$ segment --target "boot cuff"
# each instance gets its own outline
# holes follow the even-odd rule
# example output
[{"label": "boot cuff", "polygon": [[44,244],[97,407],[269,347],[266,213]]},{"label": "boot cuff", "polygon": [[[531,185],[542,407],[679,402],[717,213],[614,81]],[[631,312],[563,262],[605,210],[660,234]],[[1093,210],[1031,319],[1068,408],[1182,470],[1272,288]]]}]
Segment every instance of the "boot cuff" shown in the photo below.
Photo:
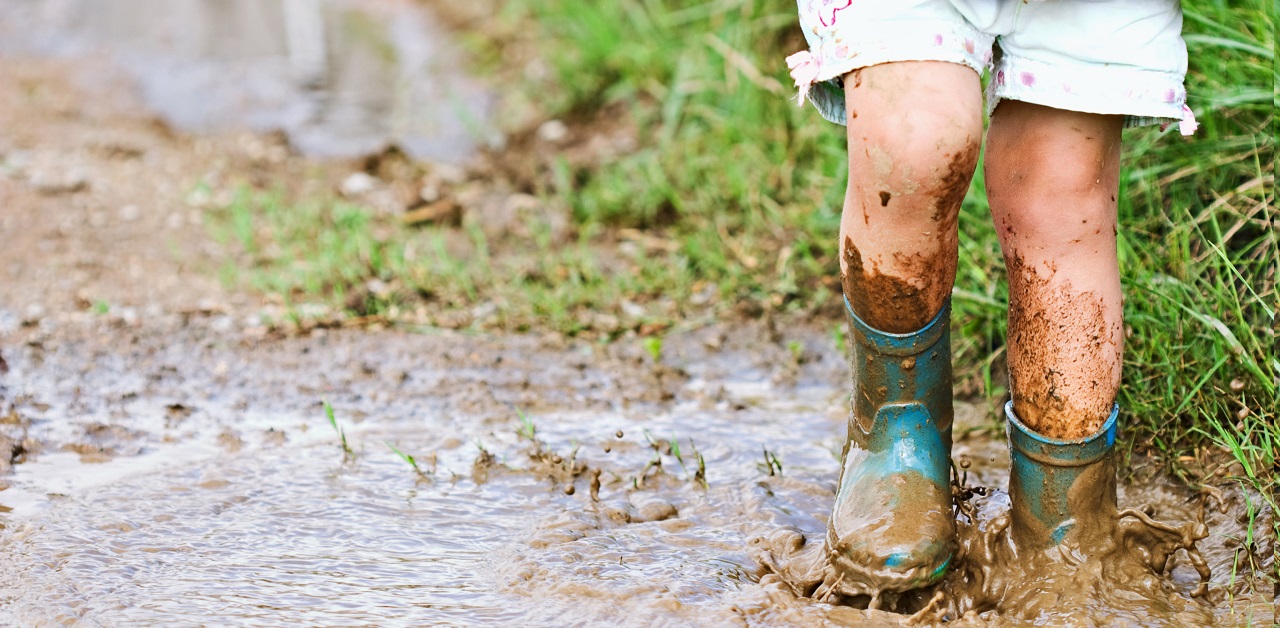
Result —
[{"label": "boot cuff", "polygon": [[949,326],[950,298],[946,301],[938,314],[921,330],[905,334],[898,334],[881,331],[872,327],[858,317],[854,311],[846,296],[843,301],[852,322],[854,340],[872,349],[881,355],[904,356],[912,356],[922,354],[942,338]]},{"label": "boot cuff", "polygon": [[1088,465],[1103,457],[1113,448],[1117,432],[1118,404],[1113,404],[1110,415],[1097,433],[1080,439],[1064,440],[1056,439],[1040,435],[1022,423],[1014,413],[1013,402],[1009,401],[1005,407],[1008,424],[1007,432],[1010,444],[1018,452],[1037,462],[1058,467],[1071,467]]}]

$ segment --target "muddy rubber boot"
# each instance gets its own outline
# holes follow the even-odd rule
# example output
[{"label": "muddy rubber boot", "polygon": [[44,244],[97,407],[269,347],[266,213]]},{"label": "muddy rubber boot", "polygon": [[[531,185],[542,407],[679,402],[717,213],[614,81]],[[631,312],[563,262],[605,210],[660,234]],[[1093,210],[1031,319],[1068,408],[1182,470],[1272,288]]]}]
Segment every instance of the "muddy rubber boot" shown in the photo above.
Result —
[{"label": "muddy rubber boot", "polygon": [[1036,433],[1018,420],[1011,400],[1005,407],[1012,466],[1009,482],[1009,495],[1011,502],[1011,526],[1015,548],[1034,551],[1067,543],[1076,548],[1089,548],[1112,533],[1117,516],[1116,473],[1114,451],[1117,428],[1118,405],[1113,405],[1110,415],[1098,432],[1088,437],[1072,440],[1053,439]]},{"label": "muddy rubber boot", "polygon": [[873,329],[855,314],[846,297],[845,303],[852,337],[853,397],[840,481],[827,533],[826,550],[838,581],[831,588],[844,595],[871,595],[874,603],[881,593],[909,591],[938,581],[946,571],[956,551],[955,528],[950,482],[951,429],[953,416],[949,332],[949,301],[929,324],[913,334],[892,334]]}]

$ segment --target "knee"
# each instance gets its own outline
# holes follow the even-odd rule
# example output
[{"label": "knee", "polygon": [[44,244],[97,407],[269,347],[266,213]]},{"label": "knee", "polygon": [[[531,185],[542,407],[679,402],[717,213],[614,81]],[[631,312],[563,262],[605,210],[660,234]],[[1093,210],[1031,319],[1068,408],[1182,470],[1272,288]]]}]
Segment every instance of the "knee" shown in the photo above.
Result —
[{"label": "knee", "polygon": [[1001,184],[988,183],[987,191],[997,228],[1011,237],[1023,240],[1036,240],[1039,244],[1104,235],[1111,237],[1116,221],[1116,186],[1112,174],[1080,164],[1064,164],[1059,168],[1047,169]]},{"label": "knee", "polygon": [[1005,112],[1007,119],[993,122],[990,132],[984,173],[991,210],[1002,239],[1029,240],[1041,245],[1099,236],[1111,237],[1115,222],[1119,169],[1119,119],[1092,117],[1066,112],[1045,112],[1044,108],[1015,107]]},{"label": "knee", "polygon": [[1049,146],[1039,150],[1030,150],[1016,156],[988,156],[985,172],[988,198],[996,225],[1002,238],[1042,246],[1097,237],[1111,238],[1114,234],[1118,185],[1118,169],[1105,155],[1056,153]]},{"label": "knee", "polygon": [[880,118],[873,124],[850,126],[850,186],[859,188],[867,206],[883,208],[905,220],[953,220],[970,184],[981,149],[981,121],[963,110],[939,107],[898,112]]}]

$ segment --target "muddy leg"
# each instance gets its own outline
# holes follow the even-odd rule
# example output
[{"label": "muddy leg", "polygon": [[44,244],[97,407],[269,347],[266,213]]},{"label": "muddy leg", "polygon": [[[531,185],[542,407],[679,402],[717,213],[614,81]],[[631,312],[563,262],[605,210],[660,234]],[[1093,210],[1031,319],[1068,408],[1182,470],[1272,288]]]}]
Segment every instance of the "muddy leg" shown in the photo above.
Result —
[{"label": "muddy leg", "polygon": [[1005,99],[993,114],[988,136],[985,178],[991,209],[1008,271],[1010,296],[1008,352],[1014,410],[1023,423],[1040,434],[1056,439],[1076,439],[1096,433],[1109,416],[1119,386],[1123,338],[1121,296],[1115,236],[1122,117],[1067,111]]},{"label": "muddy leg", "polygon": [[868,67],[845,76],[849,153],[849,182],[841,223],[841,268],[844,291],[858,316],[875,329],[893,333],[911,333],[924,327],[939,312],[950,293],[955,277],[957,253],[956,217],[975,168],[981,142],[981,95],[978,75],[963,65],[940,62],[900,62]]},{"label": "muddy leg", "polygon": [[978,76],[966,66],[934,62],[905,62],[869,67],[844,78],[849,121],[850,179],[841,226],[843,290],[849,302],[853,399],[849,435],[824,547],[833,575],[826,589],[847,596],[870,596],[873,605],[894,602],[896,594],[936,583],[951,565],[957,547],[949,481],[952,411],[948,299],[954,279],[957,250],[956,218],[975,166],[980,140]]}]

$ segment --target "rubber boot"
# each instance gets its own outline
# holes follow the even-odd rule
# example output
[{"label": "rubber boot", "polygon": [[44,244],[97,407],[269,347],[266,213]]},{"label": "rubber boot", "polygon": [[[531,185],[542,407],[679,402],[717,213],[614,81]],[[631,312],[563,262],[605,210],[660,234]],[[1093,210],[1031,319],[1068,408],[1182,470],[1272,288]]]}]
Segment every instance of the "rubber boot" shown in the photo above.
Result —
[{"label": "rubber boot", "polygon": [[1013,541],[1019,551],[1045,549],[1066,543],[1075,548],[1087,549],[1111,534],[1117,514],[1116,478],[1114,450],[1117,428],[1118,405],[1114,405],[1107,420],[1097,433],[1081,439],[1062,440],[1046,437],[1033,431],[1019,420],[1010,401],[1005,406],[1012,465],[1009,483]]},{"label": "rubber boot", "polygon": [[944,574],[956,552],[955,528],[950,483],[951,426],[953,417],[949,325],[949,301],[925,328],[910,334],[891,334],[871,328],[855,314],[846,297],[845,303],[852,337],[853,397],[840,481],[827,533],[826,552],[841,581],[836,590],[847,595],[871,595],[912,590],[935,582]]}]

